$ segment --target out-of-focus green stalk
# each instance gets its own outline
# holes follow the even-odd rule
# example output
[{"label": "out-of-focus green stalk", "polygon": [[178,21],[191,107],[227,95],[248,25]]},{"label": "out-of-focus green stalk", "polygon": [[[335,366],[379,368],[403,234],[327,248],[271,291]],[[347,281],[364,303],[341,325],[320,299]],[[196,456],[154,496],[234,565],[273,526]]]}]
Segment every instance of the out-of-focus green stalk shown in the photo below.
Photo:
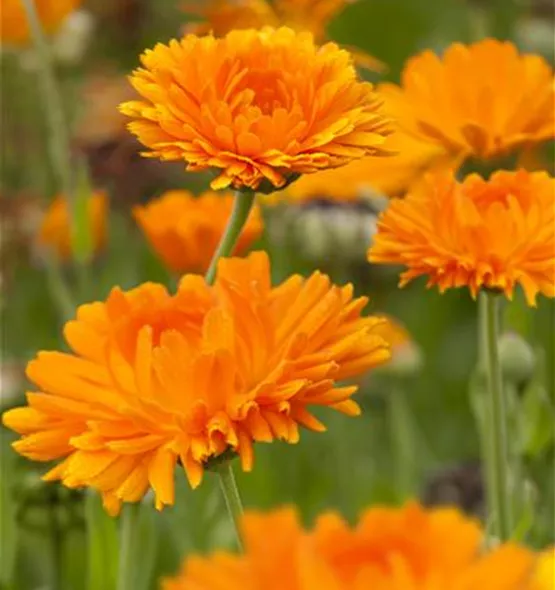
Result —
[{"label": "out-of-focus green stalk", "polygon": [[[38,61],[38,67],[37,71],[45,110],[45,116],[48,127],[48,136],[47,143],[53,170],[59,187],[67,201],[70,220],[71,241],[73,246],[78,242],[76,233],[79,229],[75,195],[76,189],[72,165],[68,129],[64,109],[53,66],[50,47],[43,30],[36,8],[34,0],[22,0],[35,48],[35,54]],[[53,263],[50,258],[48,271],[50,276],[49,284],[56,287],[52,291],[55,298],[63,297],[58,303],[59,308],[67,308],[67,299],[73,297],[69,288],[65,283],[63,276],[52,267]],[[77,263],[77,271],[85,285],[88,281],[82,276],[88,272],[80,259]]]},{"label": "out-of-focus green stalk", "polygon": [[136,550],[138,546],[139,520],[141,503],[127,503],[122,507],[119,551],[119,560],[118,571],[117,590],[136,590],[134,581],[137,564],[137,560],[141,559]]},{"label": "out-of-focus green stalk", "polygon": [[506,401],[504,397],[502,373],[499,360],[498,341],[499,333],[498,320],[498,295],[491,293],[481,293],[481,303],[484,307],[482,317],[483,340],[488,391],[487,402],[486,427],[488,450],[484,457],[489,506],[488,511],[491,517],[491,531],[493,536],[502,541],[509,540],[513,531],[512,504],[510,490],[510,471],[507,432],[507,418]]},{"label": "out-of-focus green stalk", "polygon": [[59,262],[54,253],[48,253],[45,260],[45,264],[47,283],[51,294],[58,311],[59,316],[64,322],[74,317],[75,311],[75,306],[72,294],[63,277]]},{"label": "out-of-focus green stalk", "polygon": [[34,0],[21,0],[25,9],[39,64],[38,73],[41,89],[45,103],[45,114],[48,125],[48,146],[54,172],[61,189],[68,198],[73,192],[73,188],[71,168],[69,139],[64,111],[53,68],[50,48],[43,31],[36,9]]},{"label": "out-of-focus green stalk", "polygon": [[389,418],[390,436],[396,492],[400,500],[407,500],[414,492],[414,457],[416,452],[412,426],[410,418],[410,414],[405,393],[401,388],[401,384],[396,379],[387,395],[387,403]]}]

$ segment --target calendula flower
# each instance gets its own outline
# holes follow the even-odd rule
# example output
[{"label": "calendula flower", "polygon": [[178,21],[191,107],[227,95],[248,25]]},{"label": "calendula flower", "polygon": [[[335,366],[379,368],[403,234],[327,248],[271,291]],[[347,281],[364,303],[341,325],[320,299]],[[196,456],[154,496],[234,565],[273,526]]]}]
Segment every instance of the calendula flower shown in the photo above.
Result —
[{"label": "calendula flower", "polygon": [[470,45],[456,43],[449,47],[442,58],[428,50],[409,60],[402,74],[401,87],[384,83],[380,88],[402,129],[417,138],[445,148],[448,152],[464,158],[488,159],[504,155],[518,147],[529,146],[555,137],[555,90],[553,70],[543,58],[537,55],[519,54],[513,43],[486,39]]},{"label": "calendula flower", "polygon": [[[64,195],[57,195],[45,213],[37,235],[38,245],[56,254],[59,259],[66,260],[72,257],[71,219],[67,199]],[[87,210],[88,230],[91,236],[93,251],[98,251],[106,244],[108,199],[104,192],[94,192],[87,199]]]},{"label": "calendula flower", "polygon": [[[136,206],[132,212],[153,248],[163,261],[173,272],[182,273],[186,271],[204,273],[208,268],[225,229],[231,214],[235,197],[231,194],[205,193],[196,198],[189,191],[175,190],[166,193],[144,206]],[[262,217],[256,203],[252,209],[235,247],[234,254],[243,254],[261,234],[263,229]]]},{"label": "calendula flower", "polygon": [[482,287],[501,291],[510,299],[517,283],[523,288],[528,304],[534,306],[537,293],[550,297],[555,297],[555,185],[554,178],[543,172],[531,173],[521,170],[517,172],[496,171],[488,181],[473,173],[459,184],[449,175],[429,176],[424,185],[404,199],[392,201],[378,221],[378,232],[368,253],[369,262],[404,265],[408,268],[401,276],[400,287],[422,274],[428,277],[428,286],[437,285],[442,293],[448,288],[468,286],[474,298]]},{"label": "calendula flower", "polygon": [[242,555],[219,552],[210,557],[190,557],[185,561],[182,571],[176,578],[162,581],[162,590],[243,590],[429,590],[531,590],[530,581],[535,574],[537,555],[523,547],[507,544],[488,552],[482,550],[483,532],[478,524],[455,509],[447,508],[426,510],[417,504],[412,503],[400,508],[374,507],[364,512],[356,526],[351,527],[336,513],[323,513],[312,530],[304,531],[294,510],[287,508],[265,514],[250,512],[243,517],[242,526],[245,551]]},{"label": "calendula flower", "polygon": [[174,503],[174,470],[180,461],[192,487],[200,485],[206,463],[230,450],[239,454],[243,470],[253,468],[253,443],[280,439],[293,444],[299,440],[299,425],[320,432],[326,428],[310,411],[322,405],[351,416],[359,414],[359,406],[351,399],[357,388],[336,383],[356,375],[389,359],[389,345],[373,332],[381,320],[359,315],[367,298],[353,299],[353,286],[336,287],[318,271],[307,279],[294,275],[277,287],[271,287],[269,259],[264,252],[254,253],[245,259],[229,258],[220,260],[215,285],[210,287],[200,275],[185,275],[175,295],[170,295],[163,285],[147,283],[126,293],[115,287],[106,301],[83,305],[64,332],[72,353],[42,352],[28,365],[27,375],[39,390],[27,394],[28,406],[9,411],[3,415],[4,424],[23,436],[13,444],[18,453],[37,461],[63,460],[44,476],[46,480],[61,480],[67,487],[91,486],[101,491],[107,510],[116,514],[122,501],[137,501],[152,487],[158,508]]},{"label": "calendula flower", "polygon": [[[286,26],[300,32],[307,31],[312,33],[317,43],[322,43],[327,40],[326,31],[328,24],[351,2],[347,0],[192,0],[187,0],[183,5],[185,12],[201,18],[202,21],[189,24],[186,29],[190,33],[201,35],[212,33],[217,36],[222,36],[235,29],[261,28],[265,26],[279,27]],[[376,71],[384,71],[384,64],[372,56],[353,48],[352,52],[358,65]]]},{"label": "calendula flower", "polygon": [[[0,11],[0,39],[2,43],[18,45],[24,44],[30,40],[30,31],[26,14],[22,0],[2,0]],[[54,33],[63,22],[67,16],[81,4],[80,0],[35,0],[34,2],[39,20],[46,33]]]},{"label": "calendula flower", "polygon": [[128,127],[151,150],[147,155],[165,160],[185,161],[190,171],[211,170],[219,174],[211,184],[214,190],[230,187],[268,192],[283,187],[301,174],[339,166],[367,155],[384,155],[383,143],[391,130],[389,121],[381,112],[381,98],[374,92],[371,84],[358,80],[349,54],[331,43],[318,48],[309,33],[297,33],[287,28],[233,31],[223,38],[187,36],[180,41],[172,40],[168,46],[160,44],[142,56],[143,67],[134,72],[130,80],[144,100],[127,102],[121,106],[122,112],[135,120]]},{"label": "calendula flower", "polygon": [[343,167],[326,170],[313,174],[304,176],[283,191],[267,198],[287,202],[301,203],[322,198],[334,201],[357,201],[377,194],[391,196],[401,194],[421,180],[422,175],[425,171],[451,168],[452,159],[447,156],[442,148],[416,139],[402,132],[396,132],[388,137],[384,145],[395,155],[385,158],[361,158]]}]

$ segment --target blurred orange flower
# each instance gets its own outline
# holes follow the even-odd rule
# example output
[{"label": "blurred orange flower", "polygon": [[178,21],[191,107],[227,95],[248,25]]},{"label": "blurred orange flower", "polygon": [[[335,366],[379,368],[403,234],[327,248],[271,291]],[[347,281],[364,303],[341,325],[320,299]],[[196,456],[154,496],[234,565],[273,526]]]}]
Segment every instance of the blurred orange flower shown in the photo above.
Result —
[{"label": "blurred orange flower", "polygon": [[486,159],[504,155],[518,147],[527,146],[555,137],[555,90],[553,70],[542,57],[534,55],[520,55],[513,43],[486,39],[470,45],[454,44],[448,48],[442,59],[429,50],[409,60],[402,74],[402,87],[390,84],[382,84],[379,90],[385,96],[390,112],[399,122],[402,129],[415,137],[439,146],[456,155]]},{"label": "blurred orange flower", "polygon": [[[154,249],[164,262],[173,272],[180,273],[188,271],[203,273],[208,269],[213,255],[223,234],[232,211],[234,198],[233,194],[222,194],[207,192],[196,198],[189,192],[184,190],[174,190],[166,193],[144,206],[134,207],[133,214]],[[259,208],[255,203],[237,242],[234,254],[243,254],[261,234],[263,229],[263,223]]]},{"label": "blurred orange flower", "polygon": [[555,295],[555,182],[546,172],[531,173],[521,170],[517,172],[498,171],[487,181],[473,173],[459,184],[450,175],[428,176],[424,184],[404,199],[392,201],[378,221],[378,232],[368,253],[369,262],[405,265],[408,269],[401,276],[400,287],[422,274],[429,277],[428,286],[437,285],[442,293],[449,288],[467,286],[475,298],[481,287],[500,290],[510,299],[517,284],[522,286],[529,304],[533,306],[539,292],[551,298]]},{"label": "blurred orange flower", "polygon": [[312,532],[303,530],[295,511],[288,508],[265,514],[250,512],[244,516],[242,524],[245,553],[241,555],[219,552],[208,558],[190,557],[185,561],[182,571],[176,578],[162,581],[162,590],[186,590],[196,588],[204,590],[285,590],[532,590],[528,583],[534,573],[536,554],[522,547],[506,544],[488,552],[482,552],[483,532],[478,524],[454,509],[425,509],[413,502],[401,508],[373,507],[364,512],[356,526],[351,528],[338,514],[328,512],[319,517]]},{"label": "blurred orange flower", "polygon": [[[37,237],[38,245],[46,248],[55,253],[60,259],[66,260],[72,257],[71,225],[67,199],[64,195],[57,195],[45,213]],[[95,192],[88,198],[87,205],[88,229],[92,241],[93,251],[97,252],[103,248],[106,242],[107,226],[107,216],[108,200],[106,194],[102,192]]]},{"label": "blurred orange flower", "polygon": [[[326,42],[326,27],[352,0],[186,0],[183,5],[183,9],[187,13],[200,17],[204,21],[188,24],[186,31],[198,35],[213,34],[220,37],[235,29],[240,29],[287,26],[299,32],[306,31],[313,33],[316,43]],[[380,72],[385,69],[384,64],[375,58],[353,47],[352,52],[358,65]]]},{"label": "blurred orange flower", "polygon": [[330,43],[318,48],[309,33],[296,34],[289,28],[233,31],[222,38],[187,36],[180,41],[172,40],[168,46],[160,44],[142,56],[143,68],[135,71],[130,80],[144,100],[127,102],[121,106],[122,112],[135,120],[128,127],[151,151],[147,155],[165,160],[184,160],[191,171],[211,169],[220,173],[210,186],[215,190],[230,187],[268,192],[283,187],[301,174],[344,165],[365,155],[384,155],[383,142],[391,130],[389,120],[381,113],[381,101],[370,83],[358,81],[349,53]]},{"label": "blurred orange flower", "polygon": [[[0,39],[3,43],[12,44],[20,44],[28,42],[30,37],[30,32],[24,7],[23,0],[2,0],[0,8]],[[66,17],[81,4],[81,0],[34,0],[38,16],[46,33],[54,33]]]},{"label": "blurred orange flower", "polygon": [[396,155],[385,158],[361,158],[343,167],[326,170],[310,175],[303,176],[285,190],[269,197],[270,202],[279,201],[302,203],[315,199],[326,199],[336,201],[357,201],[364,198],[380,195],[395,196],[420,182],[423,172],[432,169],[448,169],[453,161],[445,155],[443,148],[423,142],[403,133],[397,132],[388,137],[383,145]]},{"label": "blurred orange flower", "polygon": [[269,259],[264,252],[256,252],[245,259],[231,258],[220,260],[215,286],[209,286],[200,275],[185,275],[175,295],[170,295],[162,285],[147,283],[126,293],[115,287],[106,301],[83,305],[78,310],[77,319],[66,324],[65,337],[73,353],[42,352],[28,365],[27,375],[40,391],[27,394],[28,406],[7,411],[3,417],[4,424],[23,436],[13,444],[18,453],[39,462],[66,458],[44,476],[47,481],[60,479],[68,487],[92,486],[102,492],[107,511],[117,514],[121,501],[138,501],[151,486],[159,509],[174,502],[174,469],[179,460],[193,488],[201,483],[206,462],[229,450],[238,453],[244,471],[253,468],[253,443],[280,439],[293,444],[299,440],[299,425],[320,432],[326,427],[310,413],[311,407],[326,406],[353,417],[361,411],[351,398],[358,387],[336,384],[387,361],[390,353],[386,341],[374,333],[381,320],[359,315],[368,299],[353,299],[353,286],[336,287],[318,271],[307,279],[294,275],[277,287],[271,287]]}]

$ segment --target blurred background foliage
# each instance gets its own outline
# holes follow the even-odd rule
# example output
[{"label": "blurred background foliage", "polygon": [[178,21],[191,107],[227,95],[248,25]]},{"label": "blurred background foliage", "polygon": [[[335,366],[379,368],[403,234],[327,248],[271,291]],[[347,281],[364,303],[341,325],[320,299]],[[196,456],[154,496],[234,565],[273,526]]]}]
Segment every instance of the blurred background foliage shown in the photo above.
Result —
[{"label": "blurred background foliage", "polygon": [[[420,354],[420,365],[372,374],[363,380],[359,398],[365,413],[358,419],[326,414],[327,435],[304,432],[298,445],[259,445],[254,473],[237,475],[246,507],[266,507],[295,502],[308,522],[323,508],[335,508],[352,519],[363,507],[376,502],[395,503],[416,495],[431,503],[456,502],[472,513],[482,514],[482,489],[479,466],[479,443],[468,390],[476,361],[476,307],[465,291],[453,291],[441,296],[418,282],[398,291],[395,270],[368,267],[359,238],[347,240],[348,229],[340,225],[339,241],[322,250],[322,243],[333,239],[326,224],[296,224],[297,212],[288,215],[283,207],[266,212],[268,231],[260,244],[271,252],[276,280],[293,273],[322,268],[340,282],[353,281],[358,293],[371,296],[370,310],[392,314],[406,326]],[[80,303],[105,297],[114,284],[127,289],[146,279],[175,284],[146,244],[129,213],[132,204],[149,200],[169,188],[185,187],[198,193],[208,187],[207,176],[184,174],[182,167],[141,159],[136,142],[125,131],[115,106],[131,93],[123,76],[138,64],[138,55],[144,48],[178,35],[186,21],[177,0],[89,0],[84,7],[92,17],[92,30],[81,52],[62,51],[56,64],[71,125],[73,150],[86,161],[93,184],[108,191],[110,198],[109,237],[106,250],[90,262],[90,281],[77,290]],[[45,106],[38,91],[33,53],[2,50],[1,58],[1,279],[2,345],[1,360],[2,410],[20,403],[25,390],[24,365],[38,350],[65,347],[61,338],[63,319],[57,312],[41,252],[33,238],[42,212],[57,191],[46,153]],[[22,460],[9,450],[11,435],[2,430],[0,502],[1,530],[0,587],[17,590],[44,589],[113,589],[117,559],[117,523],[104,515],[96,496],[41,483],[42,466]],[[385,74],[367,74],[371,80],[398,80],[405,59],[426,47],[440,51],[452,41],[468,42],[490,35],[514,40],[522,49],[542,53],[553,62],[553,4],[548,0],[361,0],[348,6],[328,28],[331,39],[364,49],[388,65]],[[555,302],[542,299],[537,310],[529,310],[518,299],[506,312],[506,326],[525,336],[535,352],[537,370],[511,391],[516,399],[524,399],[514,434],[518,452],[523,461],[529,509],[521,529],[530,543],[540,545],[553,541],[553,418],[555,350],[554,338]],[[156,515],[148,497],[144,502],[140,543],[144,560],[137,565],[137,589],[155,588],[158,576],[174,572],[185,553],[233,543],[216,479],[209,474],[200,489],[191,493],[182,473],[177,473],[178,489],[176,506]],[[78,282],[72,268],[60,268],[70,283]],[[549,164],[553,162],[553,146],[547,146],[542,158]]]}]

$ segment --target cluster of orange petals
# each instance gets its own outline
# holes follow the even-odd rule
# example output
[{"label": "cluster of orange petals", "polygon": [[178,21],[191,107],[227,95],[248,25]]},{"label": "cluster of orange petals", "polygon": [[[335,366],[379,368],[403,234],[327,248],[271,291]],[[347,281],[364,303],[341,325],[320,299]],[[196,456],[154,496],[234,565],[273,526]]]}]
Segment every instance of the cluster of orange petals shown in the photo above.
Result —
[{"label": "cluster of orange petals", "polygon": [[423,173],[432,169],[448,169],[453,162],[439,146],[423,142],[401,132],[396,132],[388,137],[384,145],[395,155],[385,158],[362,158],[342,167],[323,171],[316,174],[302,176],[299,180],[271,198],[292,203],[304,203],[314,199],[324,198],[335,201],[350,202],[378,195],[396,196],[405,192],[408,187],[416,186],[421,179]]},{"label": "cluster of orange petals", "polygon": [[[184,190],[172,190],[144,206],[136,206],[133,211],[135,218],[155,251],[170,270],[176,273],[191,272],[205,273],[208,268],[213,255],[223,234],[231,214],[235,197],[231,194],[222,194],[207,192],[197,197]],[[254,205],[237,241],[233,254],[238,255],[243,254],[261,234],[263,229],[262,217],[258,205]]]},{"label": "cluster of orange petals", "polygon": [[[26,12],[24,7],[23,0],[2,0],[0,8],[0,40],[4,43],[19,45],[28,41],[30,37],[30,32]],[[35,0],[34,2],[38,17],[44,30],[48,33],[54,33],[66,17],[81,4],[81,0]]]},{"label": "cluster of orange petals", "polygon": [[386,154],[383,145],[392,127],[381,111],[382,101],[370,83],[359,81],[349,53],[330,43],[318,48],[309,33],[297,33],[287,28],[233,31],[222,38],[187,36],[145,52],[142,57],[143,67],[132,73],[131,82],[143,99],[125,103],[120,107],[123,113],[133,118],[128,127],[150,151],[144,154],[164,160],[185,161],[189,171],[213,170],[219,175],[210,183],[214,190],[230,187],[270,192],[287,184],[301,174],[344,165],[363,156]]},{"label": "cluster of orange petals", "polygon": [[230,449],[239,455],[244,470],[250,470],[253,463],[253,443],[279,439],[296,444],[300,425],[319,432],[326,427],[310,413],[309,407],[326,406],[348,415],[358,415],[359,407],[351,398],[357,386],[337,386],[337,381],[352,377],[389,359],[389,345],[373,331],[382,320],[359,315],[367,298],[353,299],[353,286],[336,287],[319,271],[306,279],[295,274],[277,287],[271,287],[268,255],[259,251],[246,258],[221,259],[215,284],[210,287],[200,275],[184,275],[174,296],[161,285],[148,283],[126,293],[115,287],[106,301],[80,306],[76,320],[66,323],[65,337],[73,352],[42,352],[28,366],[27,375],[40,391],[27,393],[28,406],[7,411],[3,423],[23,436],[13,446],[22,455],[41,462],[65,458],[45,476],[45,480],[60,480],[69,487],[91,486],[101,491],[107,511],[116,514],[122,501],[138,501],[151,486],[159,509],[174,502],[174,469],[179,460],[193,488],[200,484],[206,462]]},{"label": "cluster of orange petals", "polygon": [[462,158],[469,157],[487,159],[501,156],[520,147],[534,144],[555,137],[555,84],[553,70],[542,57],[535,55],[521,55],[513,44],[492,39],[486,39],[470,45],[452,44],[441,58],[428,50],[408,61],[402,75],[401,87],[384,83],[379,89],[386,99],[390,112],[404,131],[423,141],[443,147],[446,151]]},{"label": "cluster of orange petals", "polygon": [[[307,31],[313,34],[316,42],[321,43],[326,42],[326,30],[328,23],[344,9],[350,0],[243,0],[239,1],[219,0],[187,0],[183,5],[184,12],[200,17],[204,21],[188,24],[186,31],[201,36],[212,32],[216,36],[222,36],[233,30],[237,30],[269,26],[276,27],[285,26],[297,31]],[[377,71],[383,70],[384,66],[378,59],[353,48],[353,53],[358,65]]]},{"label": "cluster of orange petals", "polygon": [[162,590],[363,590],[551,590],[553,581],[553,552],[539,555],[517,545],[506,544],[488,552],[482,550],[483,532],[478,524],[454,509],[425,509],[413,503],[400,508],[373,507],[364,513],[355,527],[351,527],[336,513],[325,513],[318,518],[313,530],[304,531],[294,510],[287,508],[267,514],[247,513],[242,522],[245,555],[234,555],[221,552],[207,558],[193,557],[186,560],[182,572],[174,579],[164,580]]},{"label": "cluster of orange petals", "polygon": [[[54,253],[59,259],[66,260],[72,258],[72,242],[71,217],[68,205],[68,199],[63,195],[57,195],[44,214],[37,236],[38,245]],[[93,193],[87,198],[86,207],[86,221],[93,251],[97,252],[103,248],[106,242],[107,234],[107,219],[108,199],[105,193],[99,191]]]},{"label": "cluster of orange petals", "polygon": [[407,269],[401,276],[401,287],[417,276],[426,275],[429,279],[429,286],[437,284],[442,292],[449,288],[468,286],[474,298],[481,288],[500,290],[510,299],[516,285],[521,284],[529,305],[534,305],[538,292],[550,297],[555,297],[555,180],[544,172],[531,173],[521,170],[517,172],[498,171],[488,181],[475,174],[467,176],[462,183],[457,183],[451,175],[429,176],[424,184],[404,199],[393,201],[378,221],[378,232],[368,253],[370,262],[405,265]]}]

